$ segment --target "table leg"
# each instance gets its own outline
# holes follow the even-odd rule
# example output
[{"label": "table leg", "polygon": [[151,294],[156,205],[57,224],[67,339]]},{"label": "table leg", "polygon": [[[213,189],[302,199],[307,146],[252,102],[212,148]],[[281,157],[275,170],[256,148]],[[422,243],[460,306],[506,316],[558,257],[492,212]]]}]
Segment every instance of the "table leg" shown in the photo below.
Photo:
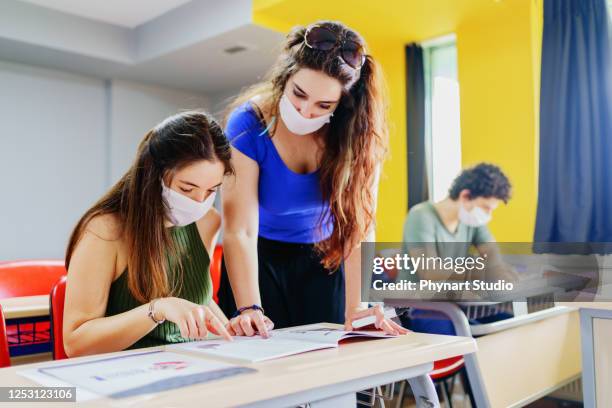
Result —
[{"label": "table leg", "polygon": [[408,379],[411,388],[418,408],[439,408],[440,404],[436,390],[432,380],[430,376],[428,374]]}]

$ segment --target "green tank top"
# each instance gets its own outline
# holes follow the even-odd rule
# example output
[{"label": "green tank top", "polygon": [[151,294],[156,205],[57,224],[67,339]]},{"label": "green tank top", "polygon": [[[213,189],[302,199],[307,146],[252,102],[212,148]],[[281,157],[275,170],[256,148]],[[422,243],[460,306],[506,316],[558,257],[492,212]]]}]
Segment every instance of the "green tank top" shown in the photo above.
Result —
[{"label": "green tank top", "polygon": [[[210,260],[209,255],[202,241],[196,225],[194,223],[183,227],[170,227],[171,236],[178,250],[184,254],[182,258],[183,272],[182,284],[176,296],[190,301],[197,304],[206,305],[212,300],[212,283],[209,271]],[[131,294],[127,285],[127,269],[111,284],[105,316],[110,316],[125,312],[141,305]],[[157,346],[165,344],[185,342],[190,341],[181,337],[179,327],[173,323],[166,321],[158,326],[127,349]],[[176,283],[170,280],[172,275],[170,271],[169,278],[171,288]],[[171,262],[168,256],[168,266]]]}]

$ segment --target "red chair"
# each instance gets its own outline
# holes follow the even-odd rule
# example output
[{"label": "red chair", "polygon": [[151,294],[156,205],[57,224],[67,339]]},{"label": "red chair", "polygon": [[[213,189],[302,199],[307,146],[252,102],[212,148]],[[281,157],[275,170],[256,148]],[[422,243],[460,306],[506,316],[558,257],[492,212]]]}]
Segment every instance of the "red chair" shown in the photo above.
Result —
[{"label": "red chair", "polygon": [[66,274],[65,264],[63,260],[22,260],[14,261],[0,262],[0,298],[20,297],[25,296],[47,295],[50,290],[60,277]]},{"label": "red chair", "polygon": [[220,244],[215,247],[210,267],[210,272],[212,281],[213,291],[213,300],[218,304],[218,292],[220,284],[221,274],[221,269],[223,248]]},{"label": "red chair", "polygon": [[8,341],[5,322],[4,316],[2,311],[2,307],[0,305],[0,368],[10,366],[10,357],[8,345]]},{"label": "red chair", "polygon": [[[0,298],[47,295],[53,286],[61,276],[65,275],[66,271],[63,260],[21,260],[0,262]],[[9,344],[9,348],[13,356],[50,351],[50,327],[47,315],[27,318],[8,320],[6,332]]]},{"label": "red chair", "polygon": [[467,377],[464,371],[464,360],[463,356],[456,356],[451,358],[435,361],[434,364],[433,371],[429,373],[430,377],[436,385],[440,385],[446,405],[447,405],[451,408],[453,407],[452,401],[453,387],[455,376],[460,375],[464,387],[464,391],[472,398],[471,394],[471,390],[467,381]]},{"label": "red chair", "polygon": [[443,379],[453,375],[461,370],[464,365],[464,361],[463,356],[457,356],[446,359],[435,361],[433,369],[429,374],[432,380],[436,381],[437,380]]},{"label": "red chair", "polygon": [[58,360],[68,358],[64,348],[63,337],[63,322],[66,282],[67,278],[66,276],[62,276],[52,289],[50,295],[51,336],[53,360]]}]

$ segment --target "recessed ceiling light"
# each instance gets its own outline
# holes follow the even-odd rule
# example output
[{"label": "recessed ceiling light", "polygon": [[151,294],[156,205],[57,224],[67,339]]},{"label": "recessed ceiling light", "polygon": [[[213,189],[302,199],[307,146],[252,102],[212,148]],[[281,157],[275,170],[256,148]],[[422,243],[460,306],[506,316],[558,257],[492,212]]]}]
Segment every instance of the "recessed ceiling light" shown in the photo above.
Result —
[{"label": "recessed ceiling light", "polygon": [[237,45],[235,46],[229,47],[224,49],[223,51],[228,54],[234,54],[242,52],[248,50],[248,47],[247,47],[243,45]]}]

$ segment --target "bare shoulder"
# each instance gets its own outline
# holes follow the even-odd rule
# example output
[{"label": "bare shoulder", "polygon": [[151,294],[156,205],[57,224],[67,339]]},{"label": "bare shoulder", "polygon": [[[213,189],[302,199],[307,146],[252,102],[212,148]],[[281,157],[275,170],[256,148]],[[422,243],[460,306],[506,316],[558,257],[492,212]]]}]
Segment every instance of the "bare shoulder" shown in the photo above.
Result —
[{"label": "bare shoulder", "polygon": [[258,111],[258,116],[264,116],[259,118],[264,120],[266,124],[269,124],[271,120],[272,112],[271,114],[270,104],[263,95],[257,95],[252,98],[249,101],[254,108]]},{"label": "bare shoulder", "polygon": [[86,222],[83,228],[82,233],[72,251],[68,274],[73,276],[72,281],[79,280],[74,276],[89,279],[88,284],[90,284],[97,279],[101,279],[105,282],[112,282],[113,278],[117,275],[117,264],[125,250],[122,238],[122,228],[118,218],[113,215],[96,215]]},{"label": "bare shoulder", "polygon": [[120,240],[123,234],[123,226],[118,216],[114,214],[103,214],[99,215],[96,215],[87,222],[84,228],[84,232],[88,232],[101,239],[107,241],[116,241]]}]

